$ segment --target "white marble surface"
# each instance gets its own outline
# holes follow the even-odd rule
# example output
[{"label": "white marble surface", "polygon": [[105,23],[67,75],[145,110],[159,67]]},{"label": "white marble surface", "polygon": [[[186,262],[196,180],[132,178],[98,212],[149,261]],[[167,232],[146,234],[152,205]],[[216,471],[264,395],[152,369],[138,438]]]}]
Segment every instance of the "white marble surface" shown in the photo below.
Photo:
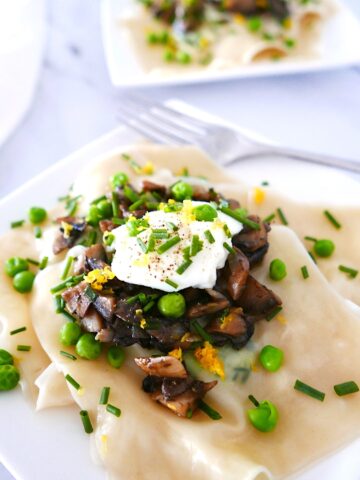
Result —
[{"label": "white marble surface", "polygon": [[[117,125],[115,115],[119,92],[110,85],[104,60],[100,36],[98,0],[48,0],[48,38],[44,63],[32,109],[14,134],[0,149],[0,198],[43,169]],[[288,77],[242,80],[221,84],[203,85],[157,89],[141,92],[160,100],[177,97],[218,115],[254,130],[281,143],[316,151],[326,152],[360,159],[359,127],[360,123],[360,67],[331,72]],[[355,12],[360,16],[360,4],[358,0],[346,0]],[[0,480],[7,480],[11,478],[0,465]]]}]

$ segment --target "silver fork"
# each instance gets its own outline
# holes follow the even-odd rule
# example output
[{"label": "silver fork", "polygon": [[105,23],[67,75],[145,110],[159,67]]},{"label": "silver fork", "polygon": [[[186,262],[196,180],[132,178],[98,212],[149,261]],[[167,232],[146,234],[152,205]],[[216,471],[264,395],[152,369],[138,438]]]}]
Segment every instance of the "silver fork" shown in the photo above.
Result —
[{"label": "silver fork", "polygon": [[282,157],[288,157],[308,162],[337,168],[353,172],[360,173],[360,161],[324,155],[288,148],[265,142],[260,142],[251,137],[245,130],[236,130],[220,125],[204,121],[148,99],[132,95],[125,96],[121,97],[121,104],[118,108],[117,117],[126,125],[147,138],[158,143],[182,145],[189,144],[195,145],[201,148],[220,165],[227,165],[251,158],[274,155]]}]

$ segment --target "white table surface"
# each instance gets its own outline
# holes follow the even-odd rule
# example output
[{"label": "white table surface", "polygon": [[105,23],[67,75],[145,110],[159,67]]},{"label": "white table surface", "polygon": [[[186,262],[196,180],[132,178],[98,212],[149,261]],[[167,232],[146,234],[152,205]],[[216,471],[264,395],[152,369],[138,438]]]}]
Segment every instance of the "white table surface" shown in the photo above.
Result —
[{"label": "white table surface", "polygon": [[[98,0],[48,0],[48,43],[42,72],[32,109],[18,129],[0,150],[0,198],[48,166],[80,147],[116,126],[115,112],[119,93],[110,84],[104,60],[100,36]],[[283,144],[306,149],[356,158],[360,159],[360,66],[326,73],[232,81],[222,84],[202,85],[145,90],[140,92],[159,100],[176,97],[258,132]],[[360,16],[360,2],[356,0],[345,0],[353,10]],[[7,480],[11,478],[0,464],[0,480]]]}]

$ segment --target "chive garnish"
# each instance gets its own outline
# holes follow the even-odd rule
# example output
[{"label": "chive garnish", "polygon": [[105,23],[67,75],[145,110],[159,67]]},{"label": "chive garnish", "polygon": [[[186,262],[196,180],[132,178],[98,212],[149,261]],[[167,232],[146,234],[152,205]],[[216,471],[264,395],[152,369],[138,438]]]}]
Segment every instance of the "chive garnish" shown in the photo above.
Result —
[{"label": "chive garnish", "polygon": [[91,205],[95,205],[101,201],[106,200],[107,200],[107,199],[106,195],[101,195],[103,196],[98,197],[91,202]]},{"label": "chive garnish", "polygon": [[284,225],[288,225],[288,221],[282,209],[281,208],[277,208],[277,210],[276,210],[278,215],[280,219],[283,224]]},{"label": "chive garnish", "polygon": [[173,231],[178,231],[178,227],[172,222],[166,222],[167,225],[169,229],[171,229]]},{"label": "chive garnish", "polygon": [[33,265],[37,266],[41,265],[39,264],[41,263],[31,258],[26,258],[27,262]]},{"label": "chive garnish", "polygon": [[322,392],[306,384],[299,380],[296,380],[295,384],[294,385],[294,389],[299,391],[307,395],[320,401],[324,401],[325,397],[325,393]]},{"label": "chive garnish", "polygon": [[135,295],[131,297],[129,297],[126,301],[127,304],[132,304],[136,302],[139,298],[139,295],[141,294],[136,294],[138,295]]},{"label": "chive garnish", "polygon": [[69,312],[64,309],[60,313],[65,316],[68,320],[72,322],[76,322],[76,318],[69,313]]},{"label": "chive garnish", "polygon": [[269,215],[265,218],[264,219],[263,221],[266,223],[270,223],[271,221],[275,219],[276,216],[275,213],[273,213]]},{"label": "chive garnish", "polygon": [[66,210],[67,210],[68,216],[72,216],[76,213],[78,206],[78,199],[82,198],[81,197],[81,195],[76,196],[78,197],[70,198],[68,199],[65,206]]},{"label": "chive garnish", "polygon": [[89,247],[93,245],[97,242],[97,234],[96,230],[91,230],[88,234],[86,241],[86,246]]},{"label": "chive garnish", "polygon": [[231,254],[234,254],[235,252],[235,250],[226,242],[224,242],[223,245],[226,250]]},{"label": "chive garnish", "polygon": [[34,233],[35,237],[36,238],[38,239],[42,237],[42,229],[38,226],[37,225],[34,229]]},{"label": "chive garnish", "polygon": [[192,263],[192,260],[188,259],[187,259],[177,268],[176,273],[180,275],[181,275],[189,268]]},{"label": "chive garnish", "polygon": [[106,407],[106,410],[110,413],[116,416],[116,417],[120,417],[121,415],[121,410],[117,407],[110,404],[109,403]]},{"label": "chive garnish", "polygon": [[155,250],[156,242],[154,236],[151,234],[149,237],[147,246],[146,253],[149,253],[154,251]]},{"label": "chive garnish", "polygon": [[25,222],[25,220],[21,220],[17,221],[10,222],[12,223],[10,224],[11,228],[18,228],[22,226]]},{"label": "chive garnish", "polygon": [[60,280],[65,280],[68,276],[70,270],[75,257],[69,256],[66,261],[66,263],[62,274],[60,278],[62,279]]},{"label": "chive garnish", "polygon": [[225,224],[223,227],[223,229],[227,237],[230,238],[232,237],[230,230],[228,226],[228,225]]},{"label": "chive garnish", "polygon": [[17,351],[21,351],[28,352],[31,350],[31,346],[27,345],[18,345],[17,347]]},{"label": "chive garnish", "polygon": [[10,331],[10,335],[15,335],[22,332],[27,330],[27,328],[28,327],[25,326],[21,327],[17,329]]},{"label": "chive garnish", "polygon": [[326,217],[333,225],[336,229],[340,229],[341,228],[341,224],[335,218],[328,210],[326,210],[323,212]]},{"label": "chive garnish", "polygon": [[165,229],[152,229],[152,235],[154,239],[165,239],[169,238],[169,234],[167,230]]},{"label": "chive garnish", "polygon": [[205,236],[209,243],[212,244],[216,241],[215,240],[211,232],[209,231],[211,230],[206,230],[204,233]]},{"label": "chive garnish", "polygon": [[160,254],[163,254],[181,241],[180,237],[178,235],[170,239],[161,245],[157,248],[157,252]]},{"label": "chive garnish", "polygon": [[141,249],[143,253],[146,253],[147,251],[147,246],[143,241],[143,240],[138,237],[137,238],[137,242]]},{"label": "chive garnish", "polygon": [[87,286],[84,292],[84,293],[91,301],[95,301],[97,297],[97,295],[90,286]]},{"label": "chive garnish", "polygon": [[358,274],[358,270],[353,269],[349,267],[347,267],[343,265],[339,265],[338,269],[342,272],[346,273],[352,278],[356,278],[356,277]]},{"label": "chive garnish", "polygon": [[267,181],[262,181],[261,184],[263,186],[269,186],[269,182]]},{"label": "chive garnish", "polygon": [[80,385],[71,375],[67,374],[65,377],[66,381],[72,385],[76,390],[78,390],[82,387]]},{"label": "chive garnish", "polygon": [[76,276],[72,276],[66,279],[66,280],[50,289],[50,292],[53,294],[57,293],[67,288],[69,288],[76,285],[82,281],[84,277],[84,274],[83,274]]},{"label": "chive garnish", "polygon": [[281,312],[283,308],[280,306],[277,307],[264,318],[268,321],[271,321],[277,315]]},{"label": "chive garnish", "polygon": [[186,413],[186,417],[189,419],[191,419],[193,416],[193,410],[190,408],[189,408]]},{"label": "chive garnish", "polygon": [[119,204],[118,195],[115,193],[117,192],[112,192],[111,201],[112,209],[112,213],[114,217],[117,217],[119,213]]},{"label": "chive garnish", "polygon": [[166,283],[176,289],[177,289],[179,285],[175,282],[170,279],[166,279],[165,282]]},{"label": "chive garnish", "polygon": [[123,225],[127,222],[124,219],[120,218],[112,217],[111,221],[112,221],[113,224],[118,225]]},{"label": "chive garnish", "polygon": [[189,253],[190,257],[196,256],[202,249],[203,247],[203,240],[202,242],[199,238],[199,235],[193,235],[190,247],[190,251]]},{"label": "chive garnish", "polygon": [[305,279],[309,278],[309,273],[307,267],[308,266],[302,266],[301,268],[301,272],[304,279]]},{"label": "chive garnish", "polygon": [[155,302],[156,301],[152,300],[150,302],[146,304],[143,308],[143,312],[145,313],[149,311],[155,304]]},{"label": "chive garnish", "polygon": [[60,351],[60,354],[65,357],[74,361],[77,360],[77,357],[74,355],[68,352],[64,351]]},{"label": "chive garnish", "polygon": [[86,410],[82,410],[80,411],[80,415],[84,428],[84,429],[87,434],[91,434],[93,431],[93,429],[88,412]]},{"label": "chive garnish", "polygon": [[317,263],[316,259],[311,251],[308,251],[308,253],[311,258],[316,265]]},{"label": "chive garnish", "polygon": [[309,236],[305,236],[304,239],[308,241],[317,242],[317,239],[314,237]]},{"label": "chive garnish", "polygon": [[205,330],[197,320],[193,320],[191,323],[191,325],[197,334],[204,339],[204,340],[209,342],[210,344],[213,343],[213,339],[211,335]]},{"label": "chive garnish", "polygon": [[252,229],[256,230],[260,230],[260,225],[257,223],[247,218],[247,214],[246,210],[242,209],[233,210],[229,207],[220,205],[219,208],[220,211],[228,215],[236,220]]},{"label": "chive garnish", "polygon": [[138,199],[139,201],[139,197],[138,195],[130,186],[126,185],[124,188],[124,195],[133,203],[137,202]]},{"label": "chive garnish", "polygon": [[103,387],[100,397],[99,402],[100,405],[106,405],[108,402],[110,391],[110,387]]},{"label": "chive garnish", "polygon": [[129,208],[129,211],[135,211],[140,207],[146,202],[146,198],[143,196],[141,196],[138,200],[131,204]]},{"label": "chive garnish", "polygon": [[59,294],[58,294],[54,296],[55,302],[55,309],[56,313],[62,313],[62,310],[63,312],[65,306],[65,302],[61,295]]},{"label": "chive garnish", "polygon": [[48,258],[46,255],[41,261],[39,267],[40,270],[44,270],[47,266],[48,262]]},{"label": "chive garnish", "polygon": [[349,381],[347,382],[343,382],[345,383],[335,385],[334,388],[335,391],[338,396],[342,396],[358,392],[359,388],[357,384],[353,381]]},{"label": "chive garnish", "polygon": [[252,394],[248,395],[248,399],[253,403],[255,407],[258,407],[260,405],[256,398],[252,395],[250,395]]},{"label": "chive garnish", "polygon": [[222,417],[220,413],[215,410],[202,400],[200,400],[198,407],[198,408],[211,418],[213,420],[220,420]]}]

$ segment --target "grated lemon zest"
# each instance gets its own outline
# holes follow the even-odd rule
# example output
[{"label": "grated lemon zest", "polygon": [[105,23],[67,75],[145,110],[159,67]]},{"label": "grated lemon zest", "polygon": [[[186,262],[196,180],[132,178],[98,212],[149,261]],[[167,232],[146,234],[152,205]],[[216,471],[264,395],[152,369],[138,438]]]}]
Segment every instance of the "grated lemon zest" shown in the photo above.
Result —
[{"label": "grated lemon zest", "polygon": [[293,23],[291,18],[289,17],[287,18],[283,21],[283,27],[288,30],[292,28]]},{"label": "grated lemon zest", "polygon": [[264,190],[258,187],[255,187],[253,191],[253,195],[254,201],[257,205],[259,205],[263,203],[265,199],[265,195],[266,195]]},{"label": "grated lemon zest", "polygon": [[145,174],[146,175],[151,175],[153,174],[155,170],[154,166],[152,162],[148,161],[141,169],[141,173]]},{"label": "grated lemon zest", "polygon": [[61,228],[62,228],[64,232],[63,235],[65,239],[71,238],[70,237],[71,233],[74,227],[70,224],[64,221],[62,221],[61,224]]},{"label": "grated lemon zest", "polygon": [[215,228],[223,229],[225,225],[224,221],[223,223],[219,218],[217,218],[213,221],[212,225],[212,229],[213,228],[217,229]]},{"label": "grated lemon zest", "polygon": [[223,381],[225,378],[225,374],[223,361],[219,358],[217,349],[213,347],[210,343],[206,341],[203,347],[200,347],[195,350],[194,355],[203,368],[207,370],[212,373],[218,375]]},{"label": "grated lemon zest", "polygon": [[106,435],[101,435],[100,440],[101,438],[101,452],[102,456],[106,456],[106,455],[108,451],[108,443],[107,445],[108,440],[108,436]]},{"label": "grated lemon zest", "polygon": [[84,278],[85,282],[90,284],[92,288],[96,290],[100,290],[100,292],[103,288],[103,284],[107,283],[110,280],[114,279],[115,275],[111,270],[109,266],[107,266],[103,269],[96,269],[89,272]]},{"label": "grated lemon zest", "polygon": [[85,389],[81,387],[78,391],[77,389],[77,392],[78,396],[83,396],[85,393]]},{"label": "grated lemon zest", "polygon": [[240,14],[235,14],[234,16],[234,20],[236,24],[242,25],[244,24],[246,20],[244,16]]},{"label": "grated lemon zest", "polygon": [[276,319],[280,324],[285,325],[289,322],[287,320],[283,315],[279,314],[275,317]]},{"label": "grated lemon zest", "polygon": [[147,323],[145,319],[143,317],[140,323],[140,328],[145,329],[147,325]]},{"label": "grated lemon zest", "polygon": [[169,355],[181,361],[182,359],[182,350],[179,346],[179,348],[176,348],[169,352]]},{"label": "grated lemon zest", "polygon": [[192,201],[190,200],[184,200],[183,203],[183,207],[181,211],[181,217],[184,224],[189,224],[194,221],[195,221],[196,218],[193,212],[193,208]]}]

